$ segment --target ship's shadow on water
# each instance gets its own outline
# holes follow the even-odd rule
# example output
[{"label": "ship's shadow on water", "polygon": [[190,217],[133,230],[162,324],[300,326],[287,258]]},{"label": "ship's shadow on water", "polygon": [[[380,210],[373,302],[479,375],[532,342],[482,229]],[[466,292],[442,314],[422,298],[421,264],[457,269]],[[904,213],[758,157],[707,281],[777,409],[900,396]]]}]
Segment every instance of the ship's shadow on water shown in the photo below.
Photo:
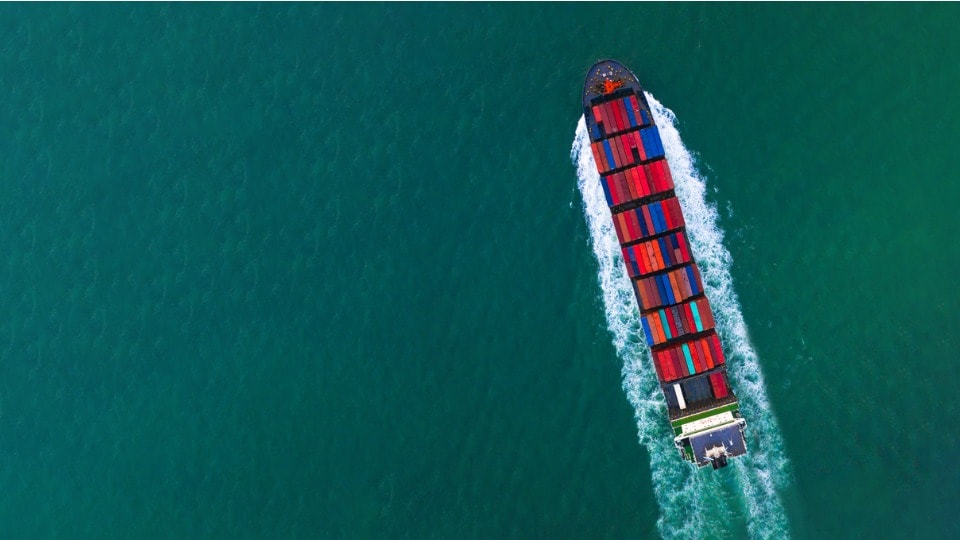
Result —
[{"label": "ship's shadow on water", "polygon": [[788,538],[789,528],[779,493],[790,481],[789,467],[776,420],[769,406],[758,359],[750,343],[730,273],[731,257],[723,245],[723,231],[719,228],[717,209],[706,200],[705,183],[689,150],[681,142],[674,115],[648,93],[647,98],[653,111],[682,206],[693,253],[698,262],[728,360],[728,371],[747,422],[748,455],[732,461],[732,467],[719,471],[699,470],[682,460],[674,446],[663,399],[639,323],[640,313],[626,272],[590,146],[585,120],[580,118],[570,156],[575,166],[591,243],[598,265],[598,276],[607,323],[616,349],[623,362],[622,377],[624,391],[634,408],[639,441],[649,452],[655,494],[660,508],[658,528],[664,538]]}]

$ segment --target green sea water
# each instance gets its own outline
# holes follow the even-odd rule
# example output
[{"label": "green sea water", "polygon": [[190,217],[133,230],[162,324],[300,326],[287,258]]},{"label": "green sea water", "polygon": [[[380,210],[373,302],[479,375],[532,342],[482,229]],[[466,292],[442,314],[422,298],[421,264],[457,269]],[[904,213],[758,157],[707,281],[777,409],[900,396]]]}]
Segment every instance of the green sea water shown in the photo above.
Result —
[{"label": "green sea water", "polygon": [[[952,5],[614,4],[108,4],[0,5],[0,359],[0,538],[646,538],[650,537],[955,538],[960,535],[957,352],[960,348],[960,297],[953,286],[960,250],[952,232],[960,187],[952,160],[959,137],[960,8]],[[637,399],[645,359],[617,341],[630,305],[610,303],[623,283],[607,281],[577,165],[571,162],[583,75],[592,61],[613,57],[633,68],[654,98],[676,115],[674,156],[690,156],[689,198],[707,209],[695,219],[702,250],[722,248],[714,276],[730,275],[721,303],[729,342],[739,319],[749,339],[730,356],[747,416],[752,456],[722,471],[692,471],[658,439],[657,403]]]}]

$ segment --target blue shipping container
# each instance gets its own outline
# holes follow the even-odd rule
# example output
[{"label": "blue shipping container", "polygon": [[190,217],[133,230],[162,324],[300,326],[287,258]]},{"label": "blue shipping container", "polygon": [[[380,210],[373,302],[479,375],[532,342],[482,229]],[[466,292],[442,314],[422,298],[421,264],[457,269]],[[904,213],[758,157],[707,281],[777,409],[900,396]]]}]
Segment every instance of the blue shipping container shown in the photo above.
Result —
[{"label": "blue shipping container", "polygon": [[690,284],[690,286],[693,295],[699,294],[701,291],[698,289],[696,280],[692,265],[685,268]]},{"label": "blue shipping container", "polygon": [[658,280],[662,287],[666,292],[665,297],[668,301],[669,304],[674,304],[678,302],[678,299],[674,297],[673,290],[669,280],[669,277],[666,273],[657,277]]},{"label": "blue shipping container", "polygon": [[635,127],[637,124],[637,122],[632,109],[632,105],[630,103],[629,98],[623,98],[621,101],[623,104],[631,127]]},{"label": "blue shipping container", "polygon": [[666,266],[670,266],[674,264],[672,257],[672,250],[667,250],[667,245],[663,238],[659,238],[657,241],[660,247],[662,257]]},{"label": "blue shipping container", "polygon": [[653,346],[652,334],[648,324],[645,317],[641,317],[641,322],[643,327],[645,339],[646,339],[648,346]]},{"label": "blue shipping container", "polygon": [[603,141],[603,145],[605,153],[607,157],[608,163],[610,165],[610,169],[616,168],[615,160],[613,151],[610,145],[609,139]]},{"label": "blue shipping container", "polygon": [[601,183],[604,193],[608,206],[613,206],[612,198],[608,184],[607,179],[602,177],[601,179]]},{"label": "blue shipping container", "polygon": [[655,218],[658,230],[658,232],[662,232],[667,229],[664,217],[662,211],[661,203],[657,202],[651,206],[654,210]]}]

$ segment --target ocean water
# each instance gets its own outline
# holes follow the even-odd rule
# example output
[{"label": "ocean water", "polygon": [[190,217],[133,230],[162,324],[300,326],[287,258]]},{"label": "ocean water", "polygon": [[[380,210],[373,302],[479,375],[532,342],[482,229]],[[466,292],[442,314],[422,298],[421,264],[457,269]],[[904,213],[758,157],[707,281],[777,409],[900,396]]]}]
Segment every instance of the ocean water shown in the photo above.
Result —
[{"label": "ocean water", "polygon": [[[288,4],[0,5],[0,336],[0,538],[956,538],[958,485],[960,299],[952,284],[960,253],[953,231],[960,188],[951,158],[960,129],[955,89],[960,81],[960,8],[950,5],[551,4]],[[618,58],[639,74],[654,103],[727,348],[736,390],[743,402],[752,454],[722,471],[693,471],[674,454],[620,266],[582,147],[580,88],[585,69],[600,57]]]}]

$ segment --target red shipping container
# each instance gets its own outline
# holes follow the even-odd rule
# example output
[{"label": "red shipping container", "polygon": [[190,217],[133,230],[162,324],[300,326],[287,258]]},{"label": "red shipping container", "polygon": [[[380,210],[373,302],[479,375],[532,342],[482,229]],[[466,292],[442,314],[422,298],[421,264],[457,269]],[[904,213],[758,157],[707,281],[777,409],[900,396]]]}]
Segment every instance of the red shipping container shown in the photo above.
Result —
[{"label": "red shipping container", "polygon": [[639,187],[638,191],[642,192],[642,197],[646,197],[650,195],[649,187],[646,184],[643,177],[642,170],[634,169],[630,169],[633,171],[632,175],[634,179],[635,185]]},{"label": "red shipping container", "polygon": [[711,308],[706,298],[702,298],[697,301],[698,311],[702,322],[705,329],[710,329],[714,328],[715,324],[712,314]]},{"label": "red shipping container", "polygon": [[690,295],[684,290],[683,285],[680,274],[678,270],[674,270],[672,274],[676,283],[674,297],[679,301],[686,300]]},{"label": "red shipping container", "polygon": [[690,255],[687,246],[685,234],[681,234],[676,235],[683,261],[690,261]]},{"label": "red shipping container", "polygon": [[714,395],[718,399],[722,399],[728,395],[728,388],[723,373],[719,372],[710,375],[711,383]]},{"label": "red shipping container", "polygon": [[621,112],[621,115],[624,121],[625,129],[629,129],[634,126],[630,122],[630,120],[626,110],[629,108],[629,103],[626,98],[618,99],[618,107]]},{"label": "red shipping container", "polygon": [[701,356],[704,372],[709,368],[708,355],[709,345],[706,339],[701,339],[698,344],[699,350]]},{"label": "red shipping container", "polygon": [[653,332],[653,336],[654,344],[662,344],[665,340],[664,330],[660,322],[659,318],[655,314],[652,316],[647,316],[648,325],[650,326]]},{"label": "red shipping container", "polygon": [[617,180],[624,189],[624,193],[627,197],[627,200],[632,200],[635,198],[635,194],[631,187],[630,183],[627,180],[626,175],[622,173],[616,173]]},{"label": "red shipping container", "polygon": [[668,198],[669,203],[668,206],[672,221],[676,227],[680,227],[685,225],[685,224],[679,204],[678,198],[674,197],[669,199]]},{"label": "red shipping container", "polygon": [[623,136],[621,141],[627,156],[628,161],[631,165],[636,163],[637,161],[635,158],[633,149],[630,147],[629,142],[630,138],[626,136]]},{"label": "red shipping container", "polygon": [[664,351],[660,351],[661,364],[665,372],[667,379],[665,380],[670,381],[675,380],[677,377],[676,372],[674,368],[672,359],[668,352]]},{"label": "red shipping container", "polygon": [[609,175],[611,186],[615,186],[614,190],[618,193],[618,196],[620,203],[630,200],[629,192],[623,184],[622,180],[618,174],[614,173]]},{"label": "red shipping container", "polygon": [[638,125],[643,125],[643,118],[640,112],[640,108],[638,100],[635,95],[630,95],[628,99]]},{"label": "red shipping container", "polygon": [[666,351],[662,351],[661,354],[662,364],[667,372],[668,381],[674,380],[678,378],[673,362],[672,358]]},{"label": "red shipping container", "polygon": [[646,253],[647,259],[649,262],[649,272],[651,273],[660,270],[656,256],[652,246],[651,246],[650,242],[645,242],[642,246],[642,250]]},{"label": "red shipping container", "polygon": [[650,235],[654,235],[654,228],[652,219],[649,210],[648,206],[643,206],[641,209],[642,216],[647,230]]},{"label": "red shipping container", "polygon": [[629,110],[633,113],[633,117],[637,122],[638,127],[643,125],[643,116],[640,115],[640,105],[637,100],[637,96],[632,95],[626,99],[626,105],[631,109]]},{"label": "red shipping container", "polygon": [[643,165],[642,167],[638,167],[638,173],[644,183],[647,187],[649,193],[651,194],[656,193],[651,182],[648,167],[648,165]]},{"label": "red shipping container", "polygon": [[657,307],[663,303],[660,297],[659,292],[655,286],[649,278],[645,278],[644,281],[643,287],[648,291],[648,296],[651,300],[651,303],[646,307],[650,308]]},{"label": "red shipping container", "polygon": [[668,191],[670,187],[666,179],[664,172],[664,168],[665,160],[661,159],[655,162],[656,166],[656,177],[660,187],[661,191]]},{"label": "red shipping container", "polygon": [[632,195],[630,192],[628,183],[625,181],[625,177],[623,175],[617,174],[615,178],[620,188],[623,198],[624,203],[633,199]]},{"label": "red shipping container", "polygon": [[619,205],[624,201],[623,196],[618,185],[614,176],[607,176],[606,179],[611,196],[615,205]]},{"label": "red shipping container", "polygon": [[665,351],[669,355],[672,367],[677,378],[681,378],[685,376],[684,371],[677,357],[675,348],[671,347]]},{"label": "red shipping container", "polygon": [[624,166],[623,151],[617,143],[617,138],[613,137],[612,139],[609,139],[610,143],[610,149],[613,150],[613,168],[618,169]]},{"label": "red shipping container", "polygon": [[673,330],[669,324],[669,319],[665,325],[663,321],[659,316],[659,312],[654,312],[653,317],[657,319],[657,323],[661,330],[663,339],[661,343],[665,343],[673,338],[667,336],[674,336]]},{"label": "red shipping container", "polygon": [[639,280],[641,281],[635,282],[639,290],[641,290],[643,294],[643,304],[642,308],[646,310],[656,306],[658,301],[657,295],[652,295],[652,292],[649,287],[645,280]]},{"label": "red shipping container", "polygon": [[670,283],[671,287],[671,291],[674,297],[678,302],[682,300],[683,297],[676,281],[676,271],[672,271],[666,275]]},{"label": "red shipping container", "polygon": [[629,134],[630,137],[633,138],[635,144],[639,152],[641,161],[646,161],[648,158],[639,136],[639,131],[634,131]]},{"label": "red shipping container", "polygon": [[613,120],[609,117],[608,112],[604,104],[598,105],[598,110],[602,119],[604,131],[604,135],[608,137],[615,131],[615,126]]},{"label": "red shipping container", "polygon": [[693,319],[689,315],[687,308],[687,304],[683,304],[677,307],[679,315],[684,321],[684,323],[689,330],[689,333],[696,333],[696,328]]},{"label": "red shipping container", "polygon": [[668,377],[660,355],[654,355],[654,361],[655,367],[657,372],[658,380],[665,382]]},{"label": "red shipping container", "polygon": [[603,173],[606,169],[606,161],[599,143],[592,143],[591,146],[599,172]]},{"label": "red shipping container", "polygon": [[627,169],[618,174],[622,174],[625,182],[626,182],[631,193],[635,193],[640,194],[640,192],[637,188],[636,184],[632,177],[630,170],[631,169]]},{"label": "red shipping container", "polygon": [[660,212],[663,217],[664,224],[667,230],[674,229],[673,223],[672,216],[670,216],[668,207],[666,201],[659,201],[657,204]]},{"label": "red shipping container", "polygon": [[635,240],[637,237],[637,231],[638,231],[632,211],[628,211],[622,213],[624,225],[624,235],[628,242]]},{"label": "red shipping container", "polygon": [[640,236],[640,230],[636,218],[635,212],[633,210],[629,210],[624,213],[624,217],[627,229],[627,235],[631,241],[638,239]]},{"label": "red shipping container", "polygon": [[617,137],[617,143],[620,148],[622,153],[624,157],[624,165],[630,165],[634,162],[632,154],[629,149],[629,147],[625,144],[625,140],[623,136]]},{"label": "red shipping container", "polygon": [[610,101],[612,102],[608,102],[616,127],[617,132],[623,131],[624,127],[623,120],[620,116],[614,101]]},{"label": "red shipping container", "polygon": [[669,229],[673,229],[677,227],[677,225],[674,216],[671,211],[672,206],[671,204],[675,199],[675,197],[671,197],[666,199],[661,202],[662,206],[662,212],[664,216],[664,219]]},{"label": "red shipping container", "polygon": [[616,99],[616,105],[617,109],[620,115],[623,120],[624,126],[624,130],[632,127],[629,120],[629,117],[626,112],[626,108],[624,104],[624,99]]},{"label": "red shipping container", "polygon": [[683,227],[685,224],[680,208],[678,199],[675,196],[667,200],[669,200],[668,206],[672,221],[676,227]]},{"label": "red shipping container", "polygon": [[610,119],[610,133],[617,133],[620,129],[620,122],[617,121],[617,111],[614,107],[612,102],[609,101],[603,104],[604,109],[604,113],[606,113]]},{"label": "red shipping container", "polygon": [[681,286],[682,292],[685,298],[689,297],[693,295],[693,293],[689,279],[685,268],[678,270],[677,275],[679,279],[677,284]]},{"label": "red shipping container", "polygon": [[664,311],[663,315],[667,322],[667,327],[669,328],[671,336],[676,337],[680,334],[679,330],[676,326],[675,322],[670,315],[669,311],[663,310]]},{"label": "red shipping container", "polygon": [[680,268],[673,271],[673,275],[677,282],[677,287],[680,291],[680,296],[685,299],[690,298],[690,289],[687,282],[683,279],[686,277],[687,272],[685,268]]},{"label": "red shipping container", "polygon": [[704,359],[705,369],[706,370],[712,369],[714,367],[712,357],[712,353],[710,349],[709,340],[708,338],[702,338],[701,344],[702,354]]},{"label": "red shipping container", "polygon": [[659,291],[656,286],[654,282],[651,278],[645,278],[645,286],[649,292],[651,298],[655,299],[655,302],[649,307],[656,307],[662,305],[664,302],[660,295]]},{"label": "red shipping container", "polygon": [[623,120],[620,115],[618,107],[616,105],[616,101],[608,102],[611,110],[613,114],[616,125],[617,131],[623,131],[624,127]]},{"label": "red shipping container", "polygon": [[686,303],[681,305],[681,309],[682,315],[686,323],[691,330],[691,333],[697,332],[695,322],[690,312],[690,303]]},{"label": "red shipping container", "polygon": [[631,251],[635,256],[638,262],[638,266],[640,267],[640,275],[645,275],[643,274],[649,273],[649,262],[645,256],[645,250],[641,249],[642,244],[631,246]]},{"label": "red shipping container", "polygon": [[643,233],[642,214],[640,209],[632,209],[631,212],[631,216],[632,222],[635,228],[636,234],[635,239],[643,238],[644,234]]},{"label": "red shipping container", "polygon": [[605,145],[601,142],[597,142],[599,152],[600,151],[604,166],[604,172],[610,171],[614,168],[614,164],[610,162],[611,156],[605,152]]},{"label": "red shipping container", "polygon": [[661,381],[665,381],[669,379],[669,372],[668,367],[664,361],[664,356],[661,351],[653,351],[652,353],[658,372]]},{"label": "red shipping container", "polygon": [[641,300],[641,305],[640,307],[641,311],[645,311],[650,301],[649,290],[644,286],[642,278],[641,280],[632,281],[632,283],[638,296]]},{"label": "red shipping container", "polygon": [[714,362],[717,366],[725,363],[725,360],[720,343],[718,338],[715,334],[711,336],[710,335],[709,340],[710,344],[713,355]]},{"label": "red shipping container", "polygon": [[675,187],[669,167],[665,160],[663,163],[663,175],[665,179],[668,189],[672,189]]},{"label": "red shipping container", "polygon": [[618,240],[621,245],[626,243],[623,226],[623,216],[619,214],[613,216],[613,223],[617,234]]},{"label": "red shipping container", "polygon": [[636,244],[628,248],[634,255],[637,261],[640,271],[639,275],[643,275],[648,273],[648,263],[643,255],[644,255],[644,251],[641,249],[639,249],[642,244]]},{"label": "red shipping container", "polygon": [[641,245],[646,252],[650,265],[650,270],[655,272],[660,269],[657,263],[657,259],[650,242],[645,242]]},{"label": "red shipping container", "polygon": [[618,143],[618,138],[614,137],[609,140],[612,150],[614,151],[616,163],[616,167],[622,167],[626,164],[625,159],[623,152]]},{"label": "red shipping container", "polygon": [[661,249],[660,243],[657,241],[652,241],[650,244],[657,258],[658,270],[662,270],[668,267],[668,261]]},{"label": "red shipping container", "polygon": [[648,194],[645,189],[637,174],[637,168],[631,168],[626,171],[627,175],[634,187],[637,192],[643,197]]},{"label": "red shipping container", "polygon": [[655,191],[658,192],[662,191],[660,184],[659,178],[656,167],[656,162],[648,164],[645,166],[650,184],[654,187]]},{"label": "red shipping container", "polygon": [[606,122],[605,126],[606,134],[608,137],[617,131],[615,119],[612,114],[612,111],[608,103],[602,103],[600,106],[604,118]]},{"label": "red shipping container", "polygon": [[695,341],[691,341],[687,343],[687,344],[695,369],[694,374],[702,372],[702,366],[700,360],[699,353]]}]

